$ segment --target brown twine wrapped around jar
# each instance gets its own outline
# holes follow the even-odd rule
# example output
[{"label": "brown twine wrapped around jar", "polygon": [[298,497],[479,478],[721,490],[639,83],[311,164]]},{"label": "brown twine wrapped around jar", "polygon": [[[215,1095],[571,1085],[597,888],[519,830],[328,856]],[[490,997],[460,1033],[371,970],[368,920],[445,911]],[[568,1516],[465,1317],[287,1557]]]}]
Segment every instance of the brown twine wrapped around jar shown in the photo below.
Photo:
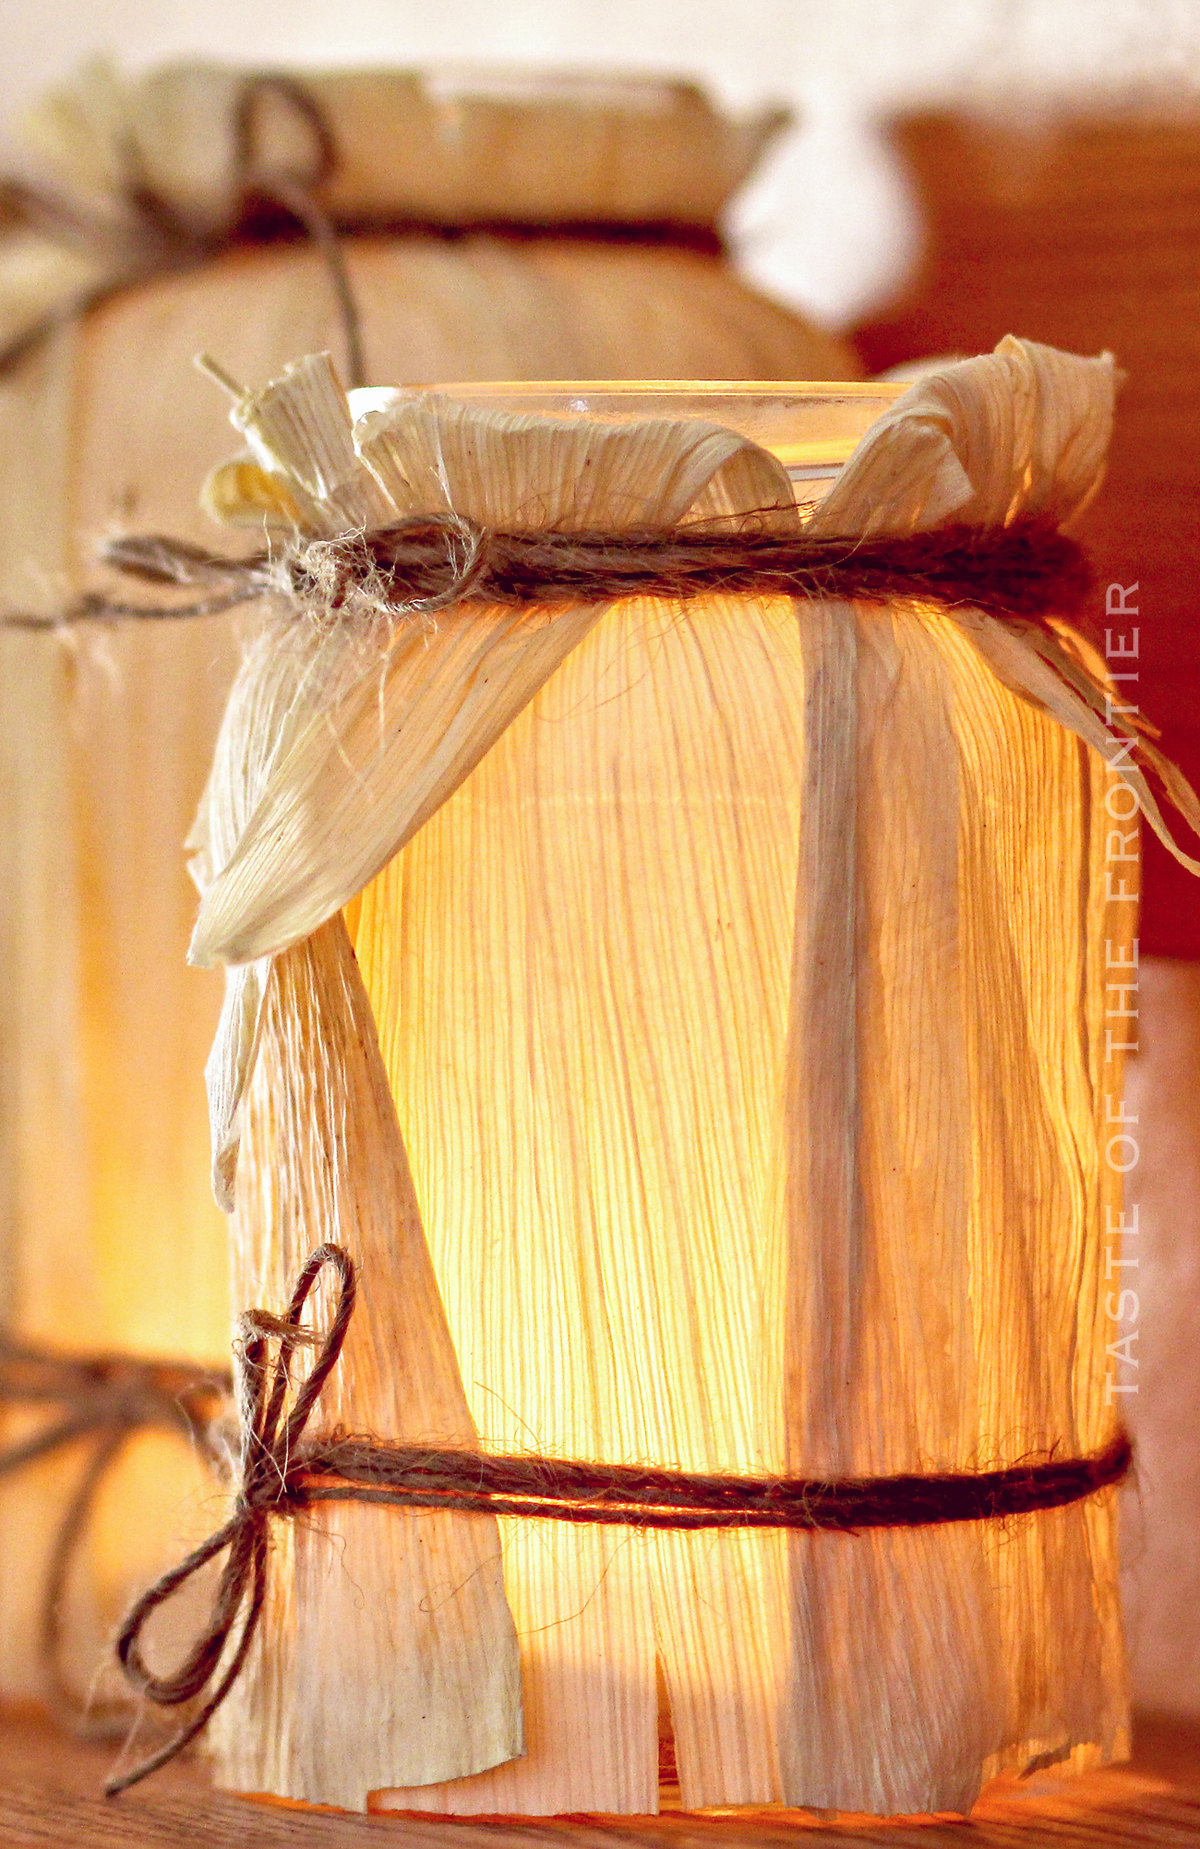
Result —
[{"label": "brown twine wrapped around jar", "polygon": [[[203,1697],[199,1710],[167,1744],[129,1771],[114,1773],[104,1791],[114,1797],[167,1763],[202,1731],[241,1675],[266,1602],[270,1518],[292,1518],[317,1503],[352,1502],[670,1530],[773,1528],[833,1531],[852,1536],[861,1530],[996,1521],[1074,1503],[1122,1480],[1133,1461],[1130,1439],[1119,1429],[1103,1449],[1088,1456],[1025,1461],[1001,1470],[864,1478],[752,1477],[393,1444],[379,1438],[338,1433],[306,1440],[305,1430],[341,1352],[356,1306],[355,1264],[342,1248],[327,1243],[313,1251],[300,1273],[283,1317],[250,1309],[239,1320],[238,1396],[242,1414],[242,1474],[230,1519],[144,1593],[127,1616],[117,1640],[117,1655],[131,1685],[154,1703],[172,1707]],[[208,1623],[179,1668],[165,1676],[151,1672],[140,1649],[143,1626],[196,1572],[223,1553],[226,1557]],[[299,1318],[324,1269],[336,1273],[338,1290],[333,1318],[323,1337],[302,1328]],[[315,1359],[286,1410],[294,1360],[303,1348],[315,1349]],[[271,1341],[279,1343],[274,1363],[268,1358]]]}]

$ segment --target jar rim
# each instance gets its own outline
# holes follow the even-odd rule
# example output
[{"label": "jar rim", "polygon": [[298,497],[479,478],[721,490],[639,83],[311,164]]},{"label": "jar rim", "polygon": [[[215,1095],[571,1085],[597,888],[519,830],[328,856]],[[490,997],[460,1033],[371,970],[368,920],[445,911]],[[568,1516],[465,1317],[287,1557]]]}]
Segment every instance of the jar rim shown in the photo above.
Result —
[{"label": "jar rim", "polygon": [[631,423],[654,418],[686,419],[730,428],[778,457],[794,483],[831,481],[866,433],[910,387],[909,381],[791,381],[601,380],[597,381],[457,382],[418,386],[361,388],[348,394],[354,418],[405,398],[432,393],[478,410],[572,422]]}]

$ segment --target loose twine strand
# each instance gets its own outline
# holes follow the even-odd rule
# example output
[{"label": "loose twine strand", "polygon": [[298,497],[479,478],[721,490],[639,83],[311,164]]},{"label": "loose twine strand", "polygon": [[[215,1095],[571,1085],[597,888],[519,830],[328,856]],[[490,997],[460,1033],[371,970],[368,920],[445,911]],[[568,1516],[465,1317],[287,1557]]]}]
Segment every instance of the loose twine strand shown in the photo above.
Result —
[{"label": "loose twine strand", "polygon": [[[170,1707],[203,1697],[200,1707],[175,1736],[138,1766],[110,1777],[105,1794],[114,1797],[165,1764],[202,1731],[241,1675],[263,1612],[267,1593],[270,1518],[291,1518],[321,1503],[354,1502],[656,1529],[775,1528],[840,1532],[998,1520],[1075,1502],[1121,1480],[1131,1466],[1131,1442],[1120,1430],[1102,1450],[1088,1456],[1023,1463],[1000,1470],[854,1478],[750,1477],[405,1445],[335,1431],[323,1438],[305,1439],[306,1427],[343,1346],[355,1310],[357,1283],[354,1262],[341,1247],[324,1243],[304,1263],[283,1318],[251,1310],[240,1319],[237,1375],[243,1434],[242,1475],[232,1515],[224,1525],[144,1593],[132,1608],[118,1635],[117,1656],[132,1686],[152,1702]],[[145,1624],[196,1572],[223,1553],[226,1557],[207,1624],[176,1671],[159,1676],[148,1667],[141,1647]],[[301,1314],[317,1280],[327,1268],[336,1274],[338,1293],[332,1320],[321,1338],[301,1326]],[[286,1411],[293,1361],[301,1347],[315,1350],[315,1359]]]}]

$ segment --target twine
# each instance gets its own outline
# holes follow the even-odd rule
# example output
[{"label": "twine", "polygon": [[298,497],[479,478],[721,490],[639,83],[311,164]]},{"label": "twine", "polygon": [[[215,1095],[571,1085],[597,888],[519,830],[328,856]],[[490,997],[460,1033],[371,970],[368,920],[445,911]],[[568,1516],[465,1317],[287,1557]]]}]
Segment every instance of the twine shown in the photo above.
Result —
[{"label": "twine", "polygon": [[[497,530],[452,513],[417,514],[377,529],[321,539],[295,537],[276,548],[233,559],[166,535],[114,537],[102,550],[107,564],[148,584],[207,593],[185,602],[122,601],[101,592],[84,592],[59,612],[0,616],[0,625],[40,630],[105,619],[171,621],[220,614],[265,596],[281,598],[299,612],[355,620],[420,618],[453,607],[504,607],[552,617],[559,608],[638,597],[685,603],[693,599],[751,595],[885,607],[900,603],[982,612],[1024,630],[1023,641],[1111,731],[1111,694],[1055,627],[1064,618],[1098,645],[1088,606],[1093,580],[1089,559],[1077,543],[1044,518],[1020,518],[1001,528],[955,523],[907,536],[809,536],[803,528],[781,530],[776,507],[743,512],[733,532],[726,519],[608,530]],[[1111,739],[1136,777],[1157,776],[1171,805],[1200,834],[1200,803],[1178,769],[1151,741],[1159,735],[1144,715],[1128,714],[1128,735]],[[1173,841],[1143,780],[1136,790],[1156,833],[1184,865],[1200,869]]]},{"label": "twine", "polygon": [[[116,1653],[132,1686],[154,1703],[172,1706],[205,1696],[199,1710],[169,1742],[135,1768],[109,1778],[105,1795],[115,1796],[163,1765],[199,1734],[233,1688],[246,1662],[266,1601],[270,1517],[292,1518],[319,1503],[352,1502],[655,1529],[764,1528],[840,1532],[998,1520],[1077,1502],[1121,1480],[1131,1466],[1131,1444],[1121,1430],[1097,1453],[994,1470],[855,1478],[749,1477],[401,1445],[342,1433],[305,1441],[306,1427],[343,1346],[354,1313],[357,1284],[352,1258],[337,1245],[323,1244],[304,1263],[283,1319],[252,1310],[240,1318],[238,1385],[243,1424],[243,1474],[232,1515],[224,1525],[141,1596],[121,1627]],[[140,1641],[146,1621],[198,1570],[223,1552],[226,1556],[208,1624],[176,1672],[158,1677],[146,1665]],[[338,1296],[331,1324],[322,1339],[300,1326],[301,1313],[318,1278],[327,1267],[338,1276]],[[285,1415],[292,1361],[301,1346],[316,1348],[315,1360]]]},{"label": "twine", "polygon": [[684,602],[701,597],[750,595],[879,603],[906,599],[945,607],[968,606],[1004,619],[1044,623],[1050,616],[1080,617],[1093,581],[1082,548],[1047,521],[1029,518],[1000,529],[956,524],[905,537],[811,537],[770,528],[768,509],[744,515],[741,531],[695,521],[672,527],[585,531],[501,531],[452,514],[419,514],[370,532],[289,543],[277,552],[261,551],[240,559],[214,554],[182,540],[158,535],[116,537],[105,544],[102,559],[126,575],[154,585],[205,590],[208,594],[184,603],[124,602],[96,592],[84,593],[58,614],[7,616],[9,626],[43,628],[99,619],[173,620],[218,614],[272,593],[332,611],[368,604],[373,611],[404,618],[464,604],[545,610],[639,596]]},{"label": "twine", "polygon": [[39,1600],[38,1635],[49,1703],[59,1719],[78,1735],[107,1738],[121,1725],[121,1716],[88,1709],[72,1691],[63,1661],[62,1608],[71,1570],[91,1518],[98,1492],[131,1437],[152,1428],[176,1433],[217,1463],[211,1432],[232,1388],[229,1376],[181,1361],[146,1360],[121,1354],[73,1355],[5,1343],[0,1344],[0,1404],[53,1407],[58,1417],[27,1438],[0,1450],[0,1479],[74,1444],[91,1441],[86,1459],[57,1527]]}]

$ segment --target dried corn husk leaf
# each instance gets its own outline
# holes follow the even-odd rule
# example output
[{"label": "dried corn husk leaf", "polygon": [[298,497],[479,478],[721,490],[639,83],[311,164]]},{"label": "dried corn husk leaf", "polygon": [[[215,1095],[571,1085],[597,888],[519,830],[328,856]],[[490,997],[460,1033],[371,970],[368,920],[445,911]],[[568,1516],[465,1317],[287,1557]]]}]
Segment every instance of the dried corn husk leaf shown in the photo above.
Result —
[{"label": "dried corn husk leaf", "polygon": [[233,407],[230,421],[247,436],[253,453],[267,469],[284,477],[301,513],[299,525],[315,536],[331,536],[383,524],[395,514],[392,502],[379,488],[357,453],[348,402],[328,354],[317,354],[289,365],[278,379],[259,392],[247,392]]},{"label": "dried corn husk leaf", "polygon": [[[445,799],[597,619],[599,608],[581,605],[552,617],[508,611],[450,610],[432,618],[295,621],[261,638],[233,696],[195,841],[202,848],[193,868],[204,895],[191,953],[195,963],[249,964],[300,938],[351,899]],[[483,412],[420,395],[363,419],[359,441],[394,517],[426,504],[422,496],[479,520],[497,517],[507,493],[515,521],[587,526],[604,517],[632,524],[670,524],[687,512],[716,516],[739,502],[796,520],[787,474],[775,459],[732,432],[668,420],[625,426],[583,426]],[[331,496],[362,495],[344,439],[345,400],[333,404],[328,357],[303,363],[269,389],[265,414],[250,399],[234,414],[240,428],[256,430],[269,461],[288,487],[318,499],[313,525],[325,533],[334,517],[315,487],[332,480]],[[256,982],[238,979],[231,992],[210,1071],[221,1198],[228,1199],[236,1110],[255,1041],[247,1010]],[[298,446],[307,431],[315,433],[311,452]],[[236,941],[227,934],[230,917],[239,920]],[[277,448],[263,433],[282,431]]]},{"label": "dried corn husk leaf", "polygon": [[[1111,356],[1087,360],[1008,336],[992,355],[946,367],[923,378],[875,425],[810,523],[813,535],[842,533],[854,505],[870,505],[868,532],[897,534],[926,530],[950,518],[984,526],[1006,525],[1018,514],[1066,524],[1081,512],[1101,484],[1111,431],[1114,373]],[[1100,668],[1038,624],[1016,625],[967,608],[951,614],[1002,683],[1055,718],[1103,757],[1131,789],[1153,830],[1182,864],[1200,874],[1200,862],[1178,847],[1141,769],[1129,759],[1127,732]],[[1193,830],[1200,833],[1200,803],[1172,766],[1143,738],[1140,748],[1161,773],[1175,803]]]},{"label": "dried corn husk leaf", "polygon": [[[520,1675],[515,1635],[505,1598],[496,1523],[484,1517],[347,1506],[289,1525],[273,1555],[269,1607],[246,1670],[213,1735],[222,1781],[307,1801],[365,1810],[369,1792],[397,1780],[417,1786],[478,1773],[523,1751]],[[239,1229],[268,1300],[277,1302],[316,1241],[332,1239],[354,1254],[363,1299],[322,1413],[349,1431],[385,1431],[413,1441],[469,1447],[477,1442],[432,1268],[368,1002],[340,916],[273,963],[264,987],[258,1073],[248,1113],[252,1179],[243,1193]]]}]

